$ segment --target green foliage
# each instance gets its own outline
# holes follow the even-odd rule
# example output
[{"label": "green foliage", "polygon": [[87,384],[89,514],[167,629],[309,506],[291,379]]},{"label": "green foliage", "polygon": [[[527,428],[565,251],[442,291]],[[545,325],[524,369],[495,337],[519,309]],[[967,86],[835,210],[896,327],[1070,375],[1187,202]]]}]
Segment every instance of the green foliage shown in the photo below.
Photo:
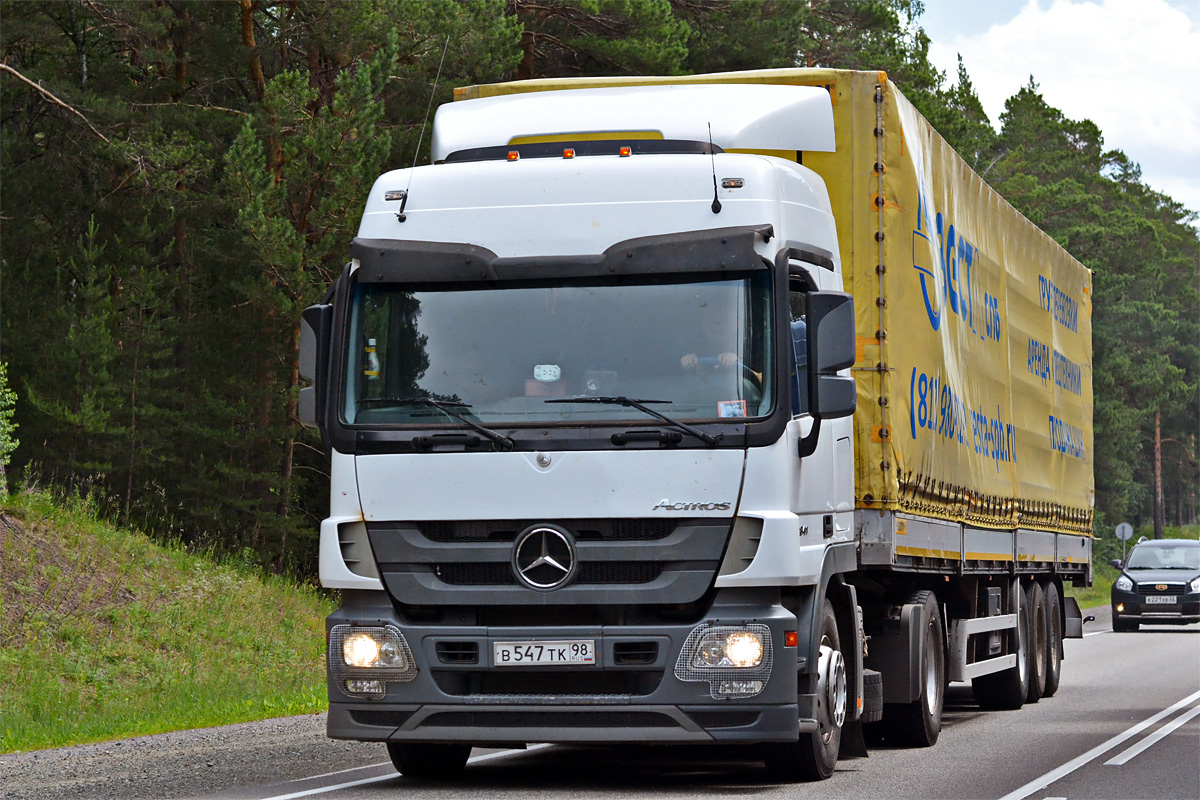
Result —
[{"label": "green foliage", "polygon": [[13,418],[15,410],[16,393],[8,386],[7,365],[4,361],[0,361],[0,498],[7,493],[7,484],[4,469],[8,464],[12,453],[19,445],[19,441],[15,436],[18,425]]},{"label": "green foliage", "polygon": [[250,5],[197,2],[0,2],[0,60],[31,82],[0,74],[4,235],[0,240],[0,293],[6,300],[0,330],[24,446],[11,454],[16,464],[161,537],[253,556],[254,563],[308,575],[315,569],[318,520],[326,515],[325,459],[318,441],[295,423],[296,324],[300,309],[317,299],[343,263],[365,195],[377,174],[429,160],[426,108],[451,100],[454,87],[517,78],[681,73],[799,65],[884,70],[953,146],[1000,192],[1095,271],[1096,469],[1099,519],[1141,521],[1152,503],[1151,434],[1156,413],[1162,423],[1162,471],[1170,519],[1193,519],[1197,505],[1198,246],[1190,212],[1141,184],[1136,165],[1104,147],[1099,129],[1048,107],[1032,84],[1013,97],[995,133],[961,64],[952,84],[930,64],[918,0],[479,0],[260,1]]},{"label": "green foliage", "polygon": [[176,546],[153,545],[144,535],[119,529],[97,520],[95,506],[77,499],[56,503],[43,493],[25,492],[11,496],[0,510],[0,599],[0,753],[319,711],[324,707],[324,619],[336,605],[313,590],[235,563],[220,565]]}]

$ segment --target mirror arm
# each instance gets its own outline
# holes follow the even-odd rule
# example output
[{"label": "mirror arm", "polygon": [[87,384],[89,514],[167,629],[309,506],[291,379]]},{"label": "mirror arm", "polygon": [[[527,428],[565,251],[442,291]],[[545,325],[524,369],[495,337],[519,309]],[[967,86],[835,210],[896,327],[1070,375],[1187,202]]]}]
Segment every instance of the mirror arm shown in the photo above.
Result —
[{"label": "mirror arm", "polygon": [[812,455],[815,451],[819,438],[821,426],[821,418],[813,416],[813,425],[809,433],[798,440],[798,457],[802,459]]}]

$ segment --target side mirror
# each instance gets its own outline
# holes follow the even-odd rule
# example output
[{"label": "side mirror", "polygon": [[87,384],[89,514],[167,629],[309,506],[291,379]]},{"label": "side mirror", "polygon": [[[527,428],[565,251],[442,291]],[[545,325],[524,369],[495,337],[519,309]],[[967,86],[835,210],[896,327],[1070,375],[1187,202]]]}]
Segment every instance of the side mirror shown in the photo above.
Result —
[{"label": "side mirror", "polygon": [[830,419],[848,416],[855,412],[857,395],[855,379],[851,376],[839,376],[838,372],[853,365],[856,357],[856,330],[854,316],[853,298],[848,293],[833,291],[814,291],[807,294],[807,346],[810,377],[809,386],[809,407],[813,416],[819,419]]},{"label": "side mirror", "polygon": [[1109,562],[1109,565],[1118,570],[1121,570],[1123,567],[1122,560],[1114,559]]},{"label": "side mirror", "polygon": [[312,381],[313,385],[301,388],[298,397],[297,417],[301,424],[310,427],[317,427],[323,419],[327,393],[326,379],[333,306],[328,304],[319,304],[308,307],[302,314],[300,328],[299,357],[299,374],[302,379]]}]

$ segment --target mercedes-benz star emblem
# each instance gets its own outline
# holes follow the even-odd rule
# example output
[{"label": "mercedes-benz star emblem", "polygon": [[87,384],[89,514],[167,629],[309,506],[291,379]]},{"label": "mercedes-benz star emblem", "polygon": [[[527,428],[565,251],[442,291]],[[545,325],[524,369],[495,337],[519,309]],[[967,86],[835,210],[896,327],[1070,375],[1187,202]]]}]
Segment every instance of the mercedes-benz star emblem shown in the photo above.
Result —
[{"label": "mercedes-benz star emblem", "polygon": [[569,534],[558,528],[545,525],[536,525],[525,530],[518,536],[514,546],[512,564],[515,574],[522,583],[535,590],[547,591],[559,588],[571,578],[575,570],[576,562],[574,544]]}]

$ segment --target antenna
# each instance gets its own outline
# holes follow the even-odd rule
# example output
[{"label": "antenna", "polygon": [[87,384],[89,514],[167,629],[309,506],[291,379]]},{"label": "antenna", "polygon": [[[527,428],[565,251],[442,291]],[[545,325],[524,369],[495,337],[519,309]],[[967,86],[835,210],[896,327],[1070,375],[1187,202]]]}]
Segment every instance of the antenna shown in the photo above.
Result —
[{"label": "antenna", "polygon": [[423,137],[432,105],[435,96],[450,38],[448,33],[441,57],[422,125],[410,172],[408,184],[401,198],[401,205],[396,214],[398,221],[402,223],[407,219],[404,211],[410,192],[412,177],[412,171],[415,167],[420,154]]},{"label": "antenna", "polygon": [[710,148],[710,163],[712,167],[712,175],[714,191],[714,197],[711,209],[714,214],[719,214],[722,208],[719,198],[716,179],[715,166],[715,159],[711,133],[711,121],[708,124],[708,136]]}]

